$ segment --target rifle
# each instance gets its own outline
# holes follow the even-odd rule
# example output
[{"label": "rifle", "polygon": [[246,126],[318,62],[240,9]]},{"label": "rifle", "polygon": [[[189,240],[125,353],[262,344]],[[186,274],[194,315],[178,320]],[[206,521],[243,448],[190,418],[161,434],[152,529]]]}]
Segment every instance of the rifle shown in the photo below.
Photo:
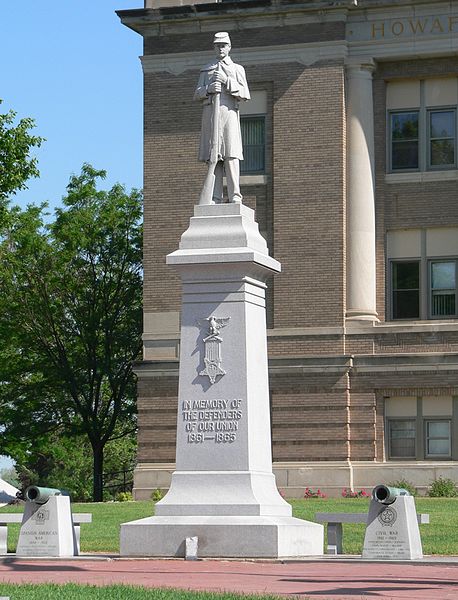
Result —
[{"label": "rifle", "polygon": [[212,97],[212,133],[210,151],[210,158],[208,162],[208,170],[200,196],[199,205],[208,205],[213,204],[213,194],[215,182],[215,171],[219,156],[219,123],[220,101],[220,93],[215,93]]}]

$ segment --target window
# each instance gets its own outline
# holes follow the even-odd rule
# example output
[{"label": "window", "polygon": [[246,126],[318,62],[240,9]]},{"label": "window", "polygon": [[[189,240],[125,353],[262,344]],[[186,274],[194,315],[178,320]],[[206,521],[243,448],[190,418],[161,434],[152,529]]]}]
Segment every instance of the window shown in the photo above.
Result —
[{"label": "window", "polygon": [[426,451],[425,453],[427,457],[451,457],[451,424],[449,420],[429,420],[425,422],[426,434]]},{"label": "window", "polygon": [[391,264],[392,268],[392,319],[415,319],[420,317],[420,261],[401,261],[397,262],[393,261]]},{"label": "window", "polygon": [[389,420],[388,425],[389,453],[390,458],[414,458],[416,455],[416,446],[415,442],[416,434],[416,423],[415,419],[398,419],[394,420]]},{"label": "window", "polygon": [[387,161],[389,173],[400,173],[451,170],[457,169],[457,137],[458,77],[438,77],[425,79],[401,79],[388,82],[386,98],[387,114]]},{"label": "window", "polygon": [[397,396],[385,397],[384,402],[386,451],[388,459],[443,460],[458,460],[458,446],[452,438],[458,426],[458,399],[446,394],[442,395],[424,396]]},{"label": "window", "polygon": [[424,320],[429,319],[458,319],[458,227],[433,227],[420,229],[399,229],[387,231],[386,240],[387,267],[386,271],[387,307],[387,319],[399,320],[404,319]]},{"label": "window", "polygon": [[391,153],[390,170],[394,172],[400,171],[452,169],[456,168],[456,142],[457,136],[456,109],[418,111],[402,111],[390,112],[390,125]]},{"label": "window", "polygon": [[457,261],[430,261],[430,305],[431,317],[457,316],[456,289],[456,279]]},{"label": "window", "polygon": [[435,168],[446,167],[451,168],[455,167],[456,161],[455,157],[456,135],[456,112],[453,110],[442,110],[440,111],[432,110],[428,112],[429,136],[429,168]]},{"label": "window", "polygon": [[258,116],[247,115],[249,116],[241,116],[241,129],[243,145],[244,161],[241,162],[241,174],[260,174],[265,172],[265,119],[264,115]]},{"label": "window", "polygon": [[418,125],[419,111],[407,112],[391,113],[391,120],[392,158],[392,170],[418,169],[418,152],[419,140],[418,135],[419,129]]}]

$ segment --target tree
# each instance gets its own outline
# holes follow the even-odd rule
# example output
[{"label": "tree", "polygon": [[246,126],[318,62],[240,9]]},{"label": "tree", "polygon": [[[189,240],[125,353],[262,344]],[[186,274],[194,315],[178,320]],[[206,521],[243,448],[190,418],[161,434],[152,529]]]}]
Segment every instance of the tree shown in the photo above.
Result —
[{"label": "tree", "polygon": [[141,300],[142,278],[141,253],[141,193],[135,189],[129,193],[117,183],[108,191],[97,190],[97,183],[107,175],[84,164],[81,174],[72,176],[61,208],[56,210],[55,220],[46,226],[43,217],[44,206],[9,210],[0,248],[0,283],[4,290],[0,319],[0,337],[9,341],[0,348],[0,424],[4,429],[0,442],[1,451],[15,457],[29,445],[52,434],[68,436],[87,435],[93,458],[93,499],[101,502],[104,453],[106,443],[135,431],[135,385],[132,364],[139,356],[141,348]]},{"label": "tree", "polygon": [[[68,491],[73,501],[90,501],[92,497],[92,471],[91,448],[87,436],[70,436],[61,435],[58,431],[39,437],[34,444],[29,444],[23,452],[17,470],[11,469],[16,475],[16,487],[25,488],[30,485],[39,485]],[[136,436],[131,434],[107,443],[104,450],[104,470],[110,472],[119,472],[123,469],[132,470],[134,465],[136,446]],[[104,477],[104,499],[116,497],[118,491],[123,491],[119,483],[123,482],[122,474]],[[127,475],[127,482],[133,478],[130,471]]]},{"label": "tree", "polygon": [[8,198],[19,190],[26,188],[26,181],[32,177],[38,177],[39,173],[36,158],[30,156],[31,148],[41,146],[43,138],[31,135],[29,131],[35,127],[34,119],[27,118],[21,119],[18,124],[14,126],[17,114],[12,110],[4,114],[0,114],[0,207],[5,205]]}]

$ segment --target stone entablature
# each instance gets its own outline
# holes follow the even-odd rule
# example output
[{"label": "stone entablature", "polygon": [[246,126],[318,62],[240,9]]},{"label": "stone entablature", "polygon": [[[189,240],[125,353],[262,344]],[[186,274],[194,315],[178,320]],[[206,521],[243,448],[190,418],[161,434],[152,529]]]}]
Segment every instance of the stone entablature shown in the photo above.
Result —
[{"label": "stone entablature", "polygon": [[[117,11],[124,24],[146,37],[165,37],[179,33],[200,34],[223,27],[236,34],[251,29],[274,27],[283,29],[301,25],[303,42],[307,42],[307,31],[303,26],[309,24],[315,27],[315,38],[319,25],[328,24],[320,34],[329,38],[330,30],[336,39],[345,39],[356,48],[366,41],[376,49],[380,42],[393,46],[393,42],[413,41],[420,44],[423,39],[432,38],[440,45],[442,39],[451,39],[458,34],[458,7],[449,2],[432,2],[427,0],[387,2],[369,2],[349,0],[338,2],[315,2],[291,3],[287,0],[273,0],[214,3],[197,1],[187,4],[178,0],[151,0],[151,5],[144,9]],[[343,32],[329,28],[334,21],[346,24]],[[271,44],[281,45],[288,36],[275,35]],[[248,40],[248,45],[258,45],[256,41]],[[157,47],[155,52],[168,52]],[[225,22],[216,25],[215,19]]]}]

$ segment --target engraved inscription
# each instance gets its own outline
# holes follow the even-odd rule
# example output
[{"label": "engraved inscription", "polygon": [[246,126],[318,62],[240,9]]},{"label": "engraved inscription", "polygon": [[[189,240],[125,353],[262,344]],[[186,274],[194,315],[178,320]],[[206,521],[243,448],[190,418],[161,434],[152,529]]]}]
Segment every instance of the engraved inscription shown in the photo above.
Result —
[{"label": "engraved inscription", "polygon": [[394,529],[388,530],[378,530],[374,531],[374,536],[366,545],[366,550],[370,551],[371,557],[383,559],[388,559],[404,558],[408,549],[408,542],[406,538],[401,537],[399,531]]},{"label": "engraved inscription", "polygon": [[186,401],[182,401],[182,419],[184,423],[184,428],[187,435],[187,443],[200,444],[205,442],[222,443],[231,443],[236,441],[239,428],[239,423],[243,416],[243,412],[242,408],[243,400],[235,398],[230,400],[226,399],[217,399]]},{"label": "engraved inscription", "polygon": [[412,38],[420,39],[424,37],[435,36],[451,36],[458,32],[458,15],[454,14],[445,13],[443,14],[438,14],[411,16],[399,16],[398,18],[390,19],[367,21],[349,24],[347,31],[348,35],[350,41],[361,41],[365,40],[376,41],[388,39],[399,39]]}]

